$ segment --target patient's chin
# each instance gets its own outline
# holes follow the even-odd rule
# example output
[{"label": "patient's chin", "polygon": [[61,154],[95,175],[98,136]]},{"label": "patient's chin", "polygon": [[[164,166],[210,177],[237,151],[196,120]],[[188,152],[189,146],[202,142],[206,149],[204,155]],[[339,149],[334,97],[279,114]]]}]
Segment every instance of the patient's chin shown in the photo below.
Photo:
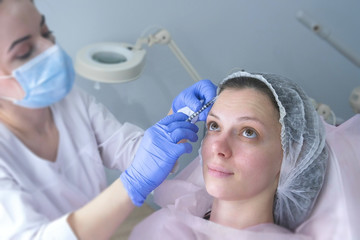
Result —
[{"label": "patient's chin", "polygon": [[232,191],[228,188],[222,184],[216,184],[211,183],[207,184],[206,185],[206,189],[209,195],[216,199],[230,201],[237,200],[236,196],[234,195],[234,191]]}]

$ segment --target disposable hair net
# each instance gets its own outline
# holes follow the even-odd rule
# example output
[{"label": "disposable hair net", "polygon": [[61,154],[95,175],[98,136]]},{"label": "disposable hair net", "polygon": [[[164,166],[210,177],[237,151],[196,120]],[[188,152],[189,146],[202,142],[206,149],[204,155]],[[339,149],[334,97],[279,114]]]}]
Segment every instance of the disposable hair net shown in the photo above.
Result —
[{"label": "disposable hair net", "polygon": [[325,130],[321,120],[310,101],[308,97],[300,87],[288,79],[282,76],[274,74],[252,74],[241,71],[230,75],[219,84],[218,93],[221,85],[229,79],[241,77],[248,77],[257,79],[266,84],[273,94],[279,107],[281,128],[281,140],[283,151],[283,158],[280,173],[279,181],[274,203],[274,217],[275,223],[291,230],[293,230],[303,222],[309,215],[312,209],[323,184],[326,172],[327,162],[328,157],[325,140]]}]

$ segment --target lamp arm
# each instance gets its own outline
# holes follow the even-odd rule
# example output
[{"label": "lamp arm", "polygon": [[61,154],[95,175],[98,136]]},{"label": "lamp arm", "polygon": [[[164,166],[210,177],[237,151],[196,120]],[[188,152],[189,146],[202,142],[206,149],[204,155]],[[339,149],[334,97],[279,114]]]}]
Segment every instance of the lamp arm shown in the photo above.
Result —
[{"label": "lamp arm", "polygon": [[145,44],[149,45],[149,39],[148,37],[146,38],[141,38],[137,39],[137,40],[133,48],[135,49],[133,50],[141,50],[143,45]]},{"label": "lamp arm", "polygon": [[201,78],[197,72],[190,63],[177,46],[173,40],[171,40],[168,45],[169,47],[180,62],[193,79],[196,82],[201,80]]},{"label": "lamp arm", "polygon": [[141,49],[142,45],[146,44],[151,47],[152,45],[157,44],[166,44],[180,62],[185,69],[193,79],[196,82],[200,80],[201,80],[201,78],[197,72],[175,43],[172,39],[170,34],[167,30],[163,29],[161,29],[156,33],[145,38],[139,38],[136,43],[134,47],[136,49]]},{"label": "lamp arm", "polygon": [[297,18],[301,23],[307,27],[313,32],[326,41],[331,45],[339,52],[349,60],[353,63],[359,67],[360,67],[360,59],[353,55],[350,50],[349,50],[344,47],[333,38],[331,36],[331,32],[324,28],[319,24],[313,21],[307,14],[300,10],[297,14]]}]

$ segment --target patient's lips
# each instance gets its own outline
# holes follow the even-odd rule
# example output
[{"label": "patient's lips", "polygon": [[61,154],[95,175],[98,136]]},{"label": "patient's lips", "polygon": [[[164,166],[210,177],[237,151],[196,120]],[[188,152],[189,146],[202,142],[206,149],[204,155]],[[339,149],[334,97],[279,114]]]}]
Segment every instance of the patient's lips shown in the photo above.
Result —
[{"label": "patient's lips", "polygon": [[206,167],[208,167],[208,171],[209,175],[220,178],[223,178],[228,177],[234,175],[234,173],[220,166],[212,165],[210,164]]}]

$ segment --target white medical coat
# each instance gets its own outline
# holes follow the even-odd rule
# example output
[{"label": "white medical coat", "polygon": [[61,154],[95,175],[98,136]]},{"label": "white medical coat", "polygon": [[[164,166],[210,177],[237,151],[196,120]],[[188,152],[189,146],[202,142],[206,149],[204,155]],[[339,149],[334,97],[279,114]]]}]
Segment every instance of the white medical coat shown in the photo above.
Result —
[{"label": "white medical coat", "polygon": [[54,104],[51,108],[60,137],[56,162],[52,162],[42,159],[29,150],[21,141],[4,126],[0,123],[0,239],[77,239],[66,221],[68,214],[84,205],[100,193],[107,185],[104,166],[114,169],[125,170],[133,158],[143,133],[143,129],[128,123],[120,124],[110,112],[101,104],[97,103],[93,97],[78,89],[74,88],[68,96],[58,103]]}]

